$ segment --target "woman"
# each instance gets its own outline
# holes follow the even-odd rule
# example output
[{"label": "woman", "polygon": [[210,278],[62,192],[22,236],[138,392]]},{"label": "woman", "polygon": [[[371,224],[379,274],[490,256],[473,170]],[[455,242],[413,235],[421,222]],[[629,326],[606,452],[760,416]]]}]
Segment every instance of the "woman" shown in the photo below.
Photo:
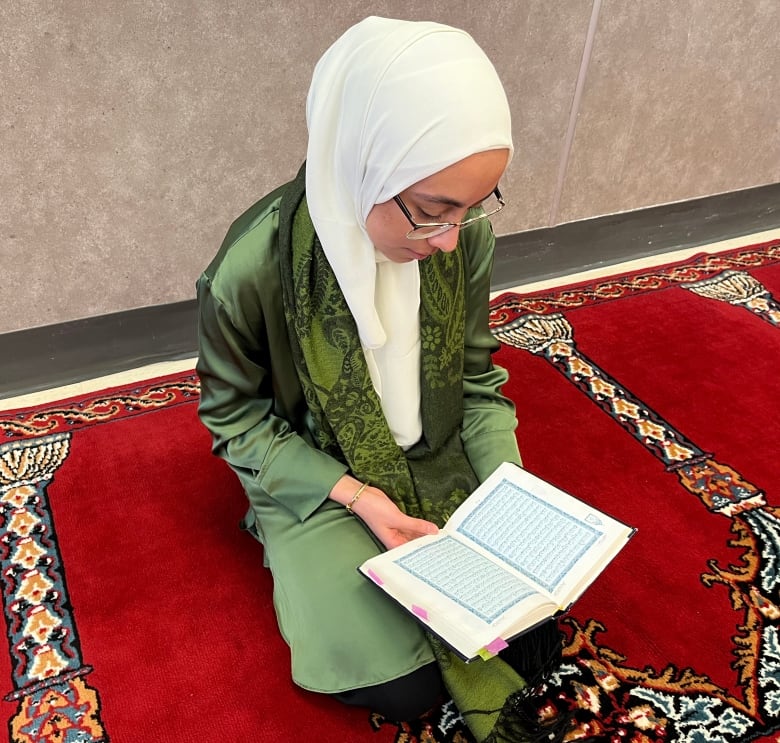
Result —
[{"label": "woman", "polygon": [[199,280],[201,417],[213,436],[215,453],[226,460],[239,477],[251,505],[245,526],[259,538],[274,579],[274,603],[281,631],[291,650],[293,680],[300,686],[372,708],[395,720],[412,719],[433,706],[442,692],[442,676],[460,708],[498,704],[491,714],[469,715],[469,724],[481,740],[488,736],[506,699],[524,684],[517,671],[498,659],[466,666],[437,646],[416,622],[356,572],[357,566],[378,551],[437,530],[463,498],[502,461],[519,462],[514,405],[499,392],[507,374],[490,362],[497,345],[488,330],[488,300],[494,241],[488,216],[504,205],[498,185],[512,154],[510,115],[504,91],[489,60],[466,32],[433,23],[413,23],[371,17],[351,28],[328,50],[316,66],[307,103],[309,138],[306,162],[295,180],[261,199],[233,224],[217,256]]}]

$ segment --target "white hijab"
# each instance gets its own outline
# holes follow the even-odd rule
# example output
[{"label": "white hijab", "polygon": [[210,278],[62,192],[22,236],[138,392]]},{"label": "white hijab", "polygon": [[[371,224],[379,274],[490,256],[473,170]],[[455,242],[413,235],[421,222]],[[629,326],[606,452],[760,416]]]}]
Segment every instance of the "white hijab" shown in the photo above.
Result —
[{"label": "white hijab", "polygon": [[307,101],[308,144],[306,178],[306,196],[313,224],[357,326],[374,387],[381,399],[383,411],[398,444],[408,449],[421,435],[420,396],[419,271],[417,262],[393,263],[375,251],[366,231],[366,219],[371,209],[425,178],[479,151],[512,147],[510,113],[504,90],[489,59],[467,32],[432,22],[412,22],[370,17],[352,27],[331,46],[316,65]]}]

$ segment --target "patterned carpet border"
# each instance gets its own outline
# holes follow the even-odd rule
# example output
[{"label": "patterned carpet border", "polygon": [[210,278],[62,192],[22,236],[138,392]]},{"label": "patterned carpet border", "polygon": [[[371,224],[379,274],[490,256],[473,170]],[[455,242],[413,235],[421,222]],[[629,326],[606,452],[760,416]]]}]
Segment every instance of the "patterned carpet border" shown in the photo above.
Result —
[{"label": "patterned carpet border", "polygon": [[634,294],[660,290],[671,286],[700,281],[709,277],[728,270],[743,270],[780,263],[780,239],[766,243],[753,245],[717,254],[701,254],[677,263],[658,268],[646,269],[603,279],[591,280],[568,286],[539,291],[528,294],[509,292],[496,297],[491,303],[492,309],[490,319],[491,327],[502,326],[524,313],[543,314],[612,301]]},{"label": "patterned carpet border", "polygon": [[97,425],[122,418],[128,418],[144,414],[164,407],[171,407],[192,402],[199,397],[199,386],[197,376],[193,373],[182,373],[83,395],[48,405],[14,411],[0,411],[0,431],[4,440],[8,441],[74,431],[89,426]]}]

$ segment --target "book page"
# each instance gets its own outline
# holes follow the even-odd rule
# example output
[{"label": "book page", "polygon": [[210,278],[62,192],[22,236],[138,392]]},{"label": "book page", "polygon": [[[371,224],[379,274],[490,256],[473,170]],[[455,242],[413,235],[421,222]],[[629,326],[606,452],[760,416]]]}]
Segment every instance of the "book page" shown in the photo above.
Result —
[{"label": "book page", "polygon": [[486,558],[467,545],[449,536],[444,537],[420,547],[394,560],[395,564],[443,594],[472,614],[490,624],[510,608],[525,598],[535,593],[533,588]]},{"label": "book page", "polygon": [[524,488],[503,478],[491,491],[458,525],[456,531],[520,572],[548,591],[553,593],[577,562],[602,535],[601,530],[535,495]]},{"label": "book page", "polygon": [[635,530],[514,464],[504,462],[462,503],[437,535],[423,536],[369,559],[359,567],[362,573],[440,636],[465,658],[473,658],[499,640],[504,641],[572,604],[628,542]]}]

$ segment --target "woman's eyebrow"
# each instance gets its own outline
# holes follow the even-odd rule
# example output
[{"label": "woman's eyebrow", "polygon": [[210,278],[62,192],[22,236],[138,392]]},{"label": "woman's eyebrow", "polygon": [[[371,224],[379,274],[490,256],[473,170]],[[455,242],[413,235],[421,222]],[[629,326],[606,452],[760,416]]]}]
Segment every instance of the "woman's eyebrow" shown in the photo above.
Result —
[{"label": "woman's eyebrow", "polygon": [[[447,205],[456,208],[466,208],[473,205],[465,204],[447,196],[441,195],[418,193],[413,192],[414,196],[419,199],[433,203],[437,203]],[[475,202],[475,205],[480,203],[488,198],[492,194],[495,189],[494,189],[484,197]]]}]

